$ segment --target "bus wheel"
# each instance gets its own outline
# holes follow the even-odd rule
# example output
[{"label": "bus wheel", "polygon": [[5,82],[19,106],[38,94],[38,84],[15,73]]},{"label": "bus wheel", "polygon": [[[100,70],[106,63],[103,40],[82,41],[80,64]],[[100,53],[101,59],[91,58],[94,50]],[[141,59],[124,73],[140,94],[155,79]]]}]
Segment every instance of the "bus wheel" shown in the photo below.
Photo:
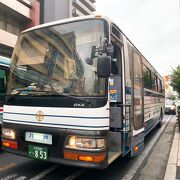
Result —
[{"label": "bus wheel", "polygon": [[157,126],[159,129],[162,125],[163,115],[162,110],[159,118],[159,124],[158,122]]}]

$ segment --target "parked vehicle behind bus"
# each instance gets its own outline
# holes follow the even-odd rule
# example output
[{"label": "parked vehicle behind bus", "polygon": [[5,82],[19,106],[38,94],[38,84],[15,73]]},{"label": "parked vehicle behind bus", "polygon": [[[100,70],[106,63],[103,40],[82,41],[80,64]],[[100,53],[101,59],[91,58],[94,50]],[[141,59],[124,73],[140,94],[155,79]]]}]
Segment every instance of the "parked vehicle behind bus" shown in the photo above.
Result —
[{"label": "parked vehicle behind bus", "polygon": [[[2,119],[3,111],[3,107],[5,98],[5,94],[7,87],[7,80],[9,72],[9,69],[10,59],[2,56],[0,56],[0,128],[1,130]],[[1,139],[0,141],[0,147],[1,145]],[[1,131],[0,129],[0,133],[1,135]]]},{"label": "parked vehicle behind bus", "polygon": [[155,69],[115,24],[106,17],[98,16],[86,16],[58,21],[38,26],[25,31],[20,35],[14,50],[12,57],[11,69],[3,117],[2,134],[2,144],[5,151],[19,155],[41,160],[55,162],[67,165],[94,168],[105,168],[117,158],[129,154],[132,156],[139,154],[143,149],[145,136],[156,126],[161,126],[164,113],[164,94],[163,79]]},{"label": "parked vehicle behind bus", "polygon": [[172,100],[166,99],[165,102],[165,114],[171,114],[175,115],[177,110],[176,104],[174,100]]}]

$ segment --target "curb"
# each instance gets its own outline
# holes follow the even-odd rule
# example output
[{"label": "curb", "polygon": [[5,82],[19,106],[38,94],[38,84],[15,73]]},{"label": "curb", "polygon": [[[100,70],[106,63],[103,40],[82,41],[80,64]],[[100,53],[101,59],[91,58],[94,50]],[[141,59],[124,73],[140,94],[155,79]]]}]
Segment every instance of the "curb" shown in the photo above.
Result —
[{"label": "curb", "polygon": [[176,122],[176,126],[175,133],[173,139],[173,140],[170,152],[167,165],[166,168],[166,172],[164,178],[164,180],[173,180],[180,179],[176,177],[177,169],[178,166],[180,166],[179,158],[180,156],[179,147],[180,149],[180,141],[179,128],[177,123]]},{"label": "curb", "polygon": [[158,141],[165,130],[169,122],[172,118],[174,116],[170,116],[165,122],[164,120],[165,124],[165,125],[159,129],[159,132],[158,130],[157,134],[145,148],[141,154],[140,154],[138,158],[122,179],[125,180],[133,180],[137,179],[137,177],[147,161],[153,150]]}]

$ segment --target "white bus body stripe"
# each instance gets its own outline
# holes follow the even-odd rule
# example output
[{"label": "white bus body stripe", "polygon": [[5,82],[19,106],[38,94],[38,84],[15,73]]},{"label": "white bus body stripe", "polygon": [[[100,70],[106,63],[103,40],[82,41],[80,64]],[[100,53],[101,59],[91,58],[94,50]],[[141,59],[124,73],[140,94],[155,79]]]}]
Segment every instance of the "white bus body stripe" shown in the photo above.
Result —
[{"label": "white bus body stripe", "polygon": [[[15,106],[9,106],[5,105],[4,108],[3,121],[5,122],[21,124],[28,124],[28,125],[52,127],[67,128],[77,129],[100,130],[109,129],[109,111],[107,110],[107,106],[100,108],[71,108],[41,107],[37,107]],[[42,111],[44,115],[44,116],[43,120],[39,122],[36,118],[36,114],[38,111]]]}]

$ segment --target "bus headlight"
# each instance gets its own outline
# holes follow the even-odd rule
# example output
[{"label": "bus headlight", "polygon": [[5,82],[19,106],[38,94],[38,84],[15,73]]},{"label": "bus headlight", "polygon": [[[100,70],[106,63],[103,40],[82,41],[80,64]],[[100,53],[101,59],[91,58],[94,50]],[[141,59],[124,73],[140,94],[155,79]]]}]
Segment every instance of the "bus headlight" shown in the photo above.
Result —
[{"label": "bus headlight", "polygon": [[15,131],[12,129],[6,128],[2,128],[2,137],[8,139],[14,140],[16,137]]},{"label": "bus headlight", "polygon": [[73,136],[69,136],[67,141],[66,142],[65,148],[66,147],[71,149],[86,150],[100,150],[104,148],[105,146],[105,139],[101,138],[93,138],[81,137]]}]

